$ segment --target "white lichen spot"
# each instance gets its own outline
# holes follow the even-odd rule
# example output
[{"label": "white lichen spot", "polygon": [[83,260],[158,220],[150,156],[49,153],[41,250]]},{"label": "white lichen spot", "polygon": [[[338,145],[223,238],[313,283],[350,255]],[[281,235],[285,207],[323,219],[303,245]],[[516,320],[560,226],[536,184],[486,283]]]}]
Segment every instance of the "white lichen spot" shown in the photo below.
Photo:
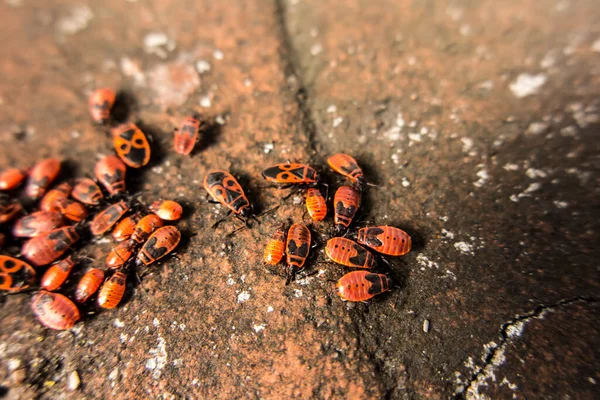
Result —
[{"label": "white lichen spot", "polygon": [[333,121],[333,128],[337,128],[340,124],[341,125],[344,119],[341,117],[336,117]]},{"label": "white lichen spot", "polygon": [[521,98],[531,95],[536,94],[539,89],[546,83],[547,79],[547,75],[542,73],[536,74],[523,73],[518,76],[516,80],[509,85],[510,90],[516,97]]},{"label": "white lichen spot", "polygon": [[156,328],[160,326],[160,321],[156,318],[154,318],[153,321],[153,326]]},{"label": "white lichen spot", "polygon": [[229,277],[227,280],[227,284],[230,286],[231,286],[235,284],[235,280],[233,278]]},{"label": "white lichen spot", "polygon": [[267,312],[270,313],[274,311],[274,308],[272,306],[268,306],[267,308]]},{"label": "white lichen spot", "polygon": [[265,143],[263,147],[263,150],[265,154],[267,154],[271,152],[274,148],[274,144],[272,143]]},{"label": "white lichen spot", "polygon": [[546,132],[549,126],[547,123],[543,122],[532,122],[529,126],[525,132],[526,134],[533,135],[538,135],[542,134]]},{"label": "white lichen spot", "polygon": [[71,35],[76,33],[86,28],[89,22],[94,16],[93,11],[86,5],[80,4],[72,7],[69,11],[69,15],[62,18],[58,21],[58,28],[60,32],[66,35]]},{"label": "white lichen spot", "polygon": [[200,60],[196,62],[196,69],[200,75],[208,72],[211,70],[211,66],[210,63],[205,60]]},{"label": "white lichen spot", "polygon": [[119,369],[120,368],[116,367],[109,373],[108,378],[109,380],[113,381],[117,379],[119,375]]},{"label": "white lichen spot", "polygon": [[240,303],[241,303],[245,302],[249,300],[251,296],[249,292],[245,291],[240,292],[237,297],[237,302]]},{"label": "white lichen spot", "polygon": [[442,236],[446,239],[454,239],[455,236],[453,232],[450,231],[443,228],[442,228],[441,232]]},{"label": "white lichen spot", "polygon": [[568,207],[568,203],[565,201],[560,201],[557,200],[553,201],[553,203],[557,208],[562,209],[563,209]]},{"label": "white lichen spot", "polygon": [[431,269],[434,268],[439,269],[439,264],[436,262],[429,260],[426,256],[421,253],[417,256],[416,260],[423,268],[427,268]]},{"label": "white lichen spot", "polygon": [[474,145],[474,143],[473,139],[466,137],[462,137],[461,140],[462,144],[463,142],[462,152],[465,153],[470,153]]},{"label": "white lichen spot", "polygon": [[508,163],[503,166],[503,168],[507,171],[515,171],[519,170],[519,165],[517,164],[512,163]]},{"label": "white lichen spot", "polygon": [[319,54],[323,51],[323,48],[321,44],[319,43],[315,43],[315,44],[311,46],[310,51],[311,55],[315,56]]},{"label": "white lichen spot", "polygon": [[294,196],[292,200],[292,204],[294,205],[298,205],[302,204],[303,200],[302,197],[298,196]]},{"label": "white lichen spot", "polygon": [[419,133],[409,133],[408,135],[409,141],[410,139],[409,146],[412,145],[413,142],[421,142],[422,140],[422,135]]},{"label": "white lichen spot", "polygon": [[459,251],[464,254],[468,254],[472,255],[473,253],[473,245],[463,241],[459,242],[454,243],[454,247]]},{"label": "white lichen spot", "polygon": [[338,108],[334,105],[332,104],[330,105],[329,105],[326,111],[328,112],[326,113],[336,113],[337,109]]},{"label": "white lichen spot", "polygon": [[400,155],[397,153],[395,153],[391,155],[391,159],[394,164],[399,164],[400,160]]},{"label": "white lichen spot", "polygon": [[257,324],[253,325],[253,328],[256,333],[258,333],[264,330],[266,326],[267,325],[263,324],[255,325]]},{"label": "white lichen spot", "polygon": [[538,177],[543,178],[547,177],[547,173],[545,171],[537,169],[532,168],[528,168],[530,169],[527,169],[526,174],[529,178],[533,179],[538,178]]},{"label": "white lichen spot", "polygon": [[154,357],[147,360],[145,367],[153,371],[151,376],[155,379],[159,379],[161,375],[163,369],[167,364],[167,360],[166,343],[164,339],[159,335],[157,339],[158,342],[157,347],[149,350],[149,354],[153,355]]},{"label": "white lichen spot", "polygon": [[129,337],[128,334],[122,333],[119,336],[120,342],[123,344],[125,344],[127,341]]},{"label": "white lichen spot", "polygon": [[221,50],[217,49],[213,51],[213,57],[217,60],[222,60],[224,58],[224,54]]},{"label": "white lichen spot", "polygon": [[489,177],[489,175],[486,169],[484,169],[477,172],[476,175],[479,179],[475,182],[472,184],[477,187],[481,187],[488,181]]},{"label": "white lichen spot", "polygon": [[409,187],[411,183],[410,182],[406,177],[403,177],[401,183],[403,187]]},{"label": "white lichen spot", "polygon": [[528,187],[523,193],[528,194],[532,193],[540,189],[542,185],[538,182],[533,182],[535,183],[531,183]]},{"label": "white lichen spot", "polygon": [[294,289],[294,296],[297,298],[299,298],[303,296],[303,291],[300,289]]},{"label": "white lichen spot", "polygon": [[509,198],[511,201],[515,202],[519,202],[519,198],[516,194],[512,194]]},{"label": "white lichen spot", "polygon": [[522,321],[518,321],[513,324],[508,326],[506,329],[506,333],[509,338],[511,338],[520,337],[523,331],[524,327],[524,323]]},{"label": "white lichen spot", "polygon": [[113,325],[118,328],[123,328],[125,325],[125,323],[120,320],[118,318],[113,321]]},{"label": "white lichen spot", "polygon": [[396,126],[395,126],[387,130],[383,135],[384,137],[390,141],[397,141],[401,139],[402,137],[401,130],[402,129]]},{"label": "white lichen spot", "polygon": [[209,96],[203,96],[200,100],[200,106],[204,108],[210,108],[212,104]]}]

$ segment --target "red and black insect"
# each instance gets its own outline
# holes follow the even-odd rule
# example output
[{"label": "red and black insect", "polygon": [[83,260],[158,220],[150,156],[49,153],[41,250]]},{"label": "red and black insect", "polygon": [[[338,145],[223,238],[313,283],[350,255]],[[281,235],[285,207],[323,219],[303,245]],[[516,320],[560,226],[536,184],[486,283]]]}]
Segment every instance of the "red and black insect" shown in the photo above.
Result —
[{"label": "red and black insect", "polygon": [[115,151],[124,163],[133,168],[140,168],[148,164],[151,154],[151,149],[148,141],[145,135],[138,126],[133,123],[127,123],[117,127],[112,130]]},{"label": "red and black insect", "polygon": [[21,254],[35,266],[41,266],[49,264],[57,259],[79,239],[79,234],[74,226],[67,226],[50,231],[28,240],[23,246]]},{"label": "red and black insect", "polygon": [[106,264],[108,268],[114,269],[118,269],[122,268],[125,264],[131,257],[134,251],[134,245],[128,241],[118,243],[115,247],[113,247],[107,256],[106,260]]},{"label": "red and black insect", "polygon": [[35,283],[36,273],[33,267],[26,263],[18,259],[0,254],[0,290],[15,292],[21,291],[29,288],[33,284]]},{"label": "red and black insect", "polygon": [[62,213],[55,211],[38,211],[23,217],[18,220],[13,227],[12,232],[14,237],[25,237],[29,238],[34,237],[60,227],[64,224]]},{"label": "red and black insect", "polygon": [[363,186],[365,183],[363,172],[354,158],[346,154],[337,154],[328,158],[327,162],[332,170],[350,179],[351,181],[359,186]]},{"label": "red and black insect", "polygon": [[117,156],[106,156],[97,162],[95,168],[95,174],[96,178],[106,189],[111,196],[125,191],[125,182],[126,166]]},{"label": "red and black insect", "polygon": [[377,226],[373,227],[367,227],[359,229],[357,241],[383,254],[393,256],[401,256],[409,252],[412,244],[411,238],[404,230],[389,226]]},{"label": "red and black insect", "polygon": [[178,130],[177,127],[174,132],[174,151],[183,155],[189,155],[195,146],[197,140],[200,123],[200,115],[194,112],[194,115],[185,119]]},{"label": "red and black insect", "polygon": [[72,190],[72,186],[67,182],[63,182],[53,188],[46,193],[40,201],[39,207],[43,211],[58,211],[60,202],[67,200]]},{"label": "red and black insect", "polygon": [[68,257],[52,265],[48,269],[42,277],[40,285],[43,289],[50,291],[54,291],[58,289],[67,279],[72,270],[76,263],[70,258],[72,257]]},{"label": "red and black insect", "polygon": [[60,171],[61,163],[58,159],[50,158],[49,159],[45,159],[39,162],[30,170],[25,192],[28,197],[35,199],[42,197],[46,190],[56,178]]},{"label": "red and black insect", "polygon": [[77,286],[75,293],[75,301],[81,304],[86,302],[99,288],[102,284],[104,279],[104,272],[97,268],[92,268],[86,272],[80,280]]},{"label": "red and black insect", "polygon": [[32,309],[34,314],[42,324],[48,328],[58,330],[64,330],[72,328],[80,318],[80,314],[76,305],[66,297],[60,294],[45,291],[41,291],[32,298]]},{"label": "red and black insect", "polygon": [[341,186],[336,192],[334,198],[334,212],[335,210],[334,218],[335,230],[336,234],[341,234],[349,227],[360,205],[360,195],[357,190],[349,186]]},{"label": "red and black insect", "polygon": [[6,223],[12,220],[18,216],[23,210],[21,203],[17,201],[8,202],[0,201],[0,224]]},{"label": "red and black insect", "polygon": [[130,241],[132,245],[141,244],[145,242],[155,230],[163,226],[163,222],[161,218],[154,214],[149,214],[144,217],[137,223],[131,236]]},{"label": "red and black insect", "polygon": [[373,254],[352,240],[341,237],[337,237],[329,240],[325,249],[326,253],[332,261],[345,266],[355,268],[361,268],[370,269],[375,266],[375,260]]},{"label": "red and black insect", "polygon": [[101,308],[108,309],[113,309],[119,304],[123,297],[126,289],[126,284],[127,278],[126,274],[120,271],[116,271],[102,286],[98,295],[97,303]]},{"label": "red and black insect", "polygon": [[[217,170],[209,172],[204,181],[204,189],[216,200],[231,210],[228,215],[232,212],[237,216],[247,218],[252,215],[252,207],[241,186],[238,182],[229,172]],[[213,225],[213,227],[219,224],[223,219]]]},{"label": "red and black insect", "polygon": [[327,203],[325,197],[321,193],[321,191],[317,188],[308,188],[306,196],[306,208],[311,218],[315,221],[322,221],[326,217],[327,213]]},{"label": "red and black insect", "polygon": [[287,277],[286,284],[293,280],[298,271],[303,268],[305,262],[309,254],[311,243],[311,234],[309,229],[305,225],[299,224],[293,224],[288,231],[286,247],[286,254],[287,260],[286,275]]},{"label": "red and black insect", "polygon": [[88,104],[89,111],[94,122],[102,124],[106,123],[110,116],[110,112],[114,104],[116,98],[116,94],[113,90],[106,88],[102,88],[94,91],[89,97]]},{"label": "red and black insect", "polygon": [[57,202],[57,207],[58,211],[68,219],[75,222],[80,222],[88,216],[88,211],[84,205],[74,200],[69,199],[65,199]]},{"label": "red and black insect", "polygon": [[124,241],[130,239],[134,231],[137,224],[140,220],[141,216],[138,212],[122,219],[115,228],[112,233],[113,238],[118,242]]},{"label": "red and black insect", "polygon": [[315,169],[306,164],[294,163],[282,163],[265,169],[262,173],[263,177],[270,182],[281,184],[286,186],[300,184],[313,184],[317,183],[317,173]]},{"label": "red and black insect", "polygon": [[84,179],[79,179],[73,188],[71,195],[73,198],[84,204],[91,205],[99,205],[103,198],[103,195],[99,186],[92,179],[86,178],[82,178]]},{"label": "red and black insect", "polygon": [[181,238],[181,232],[174,226],[165,226],[155,231],[144,244],[138,253],[135,261],[137,266],[147,266],[165,256],[176,248]]},{"label": "red and black insect", "polygon": [[353,271],[340,278],[336,285],[336,291],[343,301],[359,302],[363,302],[368,300],[379,294],[389,290],[389,281],[386,275],[368,272],[369,271]]},{"label": "red and black insect", "polygon": [[183,212],[183,210],[180,204],[174,201],[170,200],[164,200],[160,201],[156,201],[149,206],[149,210],[157,215],[162,219],[168,221],[174,221],[180,219]]},{"label": "red and black insect", "polygon": [[90,230],[93,235],[101,235],[110,230],[129,209],[129,207],[125,201],[121,201],[111,205],[106,208],[95,216],[90,225]]},{"label": "red and black insect", "polygon": [[277,265],[281,261],[283,257],[286,244],[286,233],[285,224],[281,223],[276,229],[266,246],[265,249],[263,258],[266,263],[272,265]]},{"label": "red and black insect", "polygon": [[16,188],[21,185],[27,176],[27,174],[25,171],[15,168],[11,168],[4,171],[0,174],[0,190],[12,190]]}]

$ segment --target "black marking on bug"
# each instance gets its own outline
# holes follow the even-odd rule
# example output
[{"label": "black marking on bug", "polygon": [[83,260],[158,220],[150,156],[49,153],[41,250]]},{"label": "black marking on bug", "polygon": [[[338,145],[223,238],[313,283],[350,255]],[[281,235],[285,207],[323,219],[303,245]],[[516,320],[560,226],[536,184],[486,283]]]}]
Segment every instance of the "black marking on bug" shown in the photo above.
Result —
[{"label": "black marking on bug", "polygon": [[139,147],[131,146],[129,150],[130,151],[123,155],[123,157],[131,163],[137,166],[138,165],[142,165],[144,162],[147,156],[147,149],[144,147]]},{"label": "black marking on bug", "polygon": [[215,185],[222,185],[225,178],[232,175],[227,173],[219,171],[215,172],[213,172],[208,175],[206,179],[207,184],[209,188]]},{"label": "black marking on bug", "polygon": [[306,258],[308,255],[309,248],[309,244],[305,242],[298,246],[295,240],[290,240],[288,243],[287,250],[290,255]]},{"label": "black marking on bug", "polygon": [[1,269],[7,272],[13,272],[9,270],[12,270],[16,265],[17,267],[17,263],[15,261],[11,260],[6,260],[1,267]]},{"label": "black marking on bug", "polygon": [[359,266],[363,266],[369,268],[371,267],[370,262],[366,264],[367,260],[371,261],[372,255],[365,249],[363,247],[356,244],[352,245],[356,252],[355,256],[349,258],[349,261],[353,264]]},{"label": "black marking on bug", "polygon": [[366,276],[365,274],[365,279],[372,283],[368,290],[368,293],[374,295],[382,293],[384,290],[382,284],[382,280],[380,275],[378,274],[367,274]]},{"label": "black marking on bug", "polygon": [[366,240],[365,242],[368,246],[373,247],[379,247],[383,246],[383,243],[377,236],[385,232],[384,231],[384,230],[380,228],[368,228],[366,232]]},{"label": "black marking on bug", "polygon": [[157,237],[153,237],[145,244],[142,250],[142,253],[147,252],[150,257],[155,261],[162,257],[168,252],[168,248],[166,247],[156,247],[156,242],[157,244],[158,239]]},{"label": "black marking on bug", "polygon": [[191,124],[191,123],[188,123],[184,124],[181,130],[180,129],[181,134],[186,134],[191,138],[193,138],[195,135],[197,131],[197,130],[194,125]]}]

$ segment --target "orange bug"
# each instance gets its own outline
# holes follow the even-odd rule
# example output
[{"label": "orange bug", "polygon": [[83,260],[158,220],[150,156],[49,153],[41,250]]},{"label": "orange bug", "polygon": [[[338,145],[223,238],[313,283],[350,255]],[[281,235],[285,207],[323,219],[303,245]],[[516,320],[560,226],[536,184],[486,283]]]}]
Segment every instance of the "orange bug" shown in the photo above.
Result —
[{"label": "orange bug", "polygon": [[23,217],[18,220],[13,227],[12,232],[14,237],[34,237],[49,231],[63,226],[63,218],[62,214],[56,211],[38,211]]},{"label": "orange bug", "polygon": [[312,184],[317,182],[317,174],[316,170],[308,165],[297,163],[282,163],[265,169],[262,173],[263,177],[270,182],[289,185],[298,184]]},{"label": "orange bug", "polygon": [[127,278],[126,274],[120,271],[116,271],[102,286],[98,295],[97,302],[100,307],[106,309],[113,309],[119,304],[123,297],[126,289],[126,282]]},{"label": "orange bug", "polygon": [[141,218],[140,214],[137,213],[122,219],[116,226],[112,233],[114,239],[119,242],[130,239],[130,238],[134,231],[137,224]]},{"label": "orange bug", "polygon": [[111,110],[114,104],[116,98],[116,94],[113,90],[106,88],[102,88],[94,91],[90,96],[88,102],[88,108],[94,122],[103,124],[107,122],[109,118]]},{"label": "orange bug", "polygon": [[18,201],[14,201],[7,204],[3,204],[3,202],[0,202],[0,224],[6,223],[12,220],[18,216],[23,210],[22,205]]},{"label": "orange bug", "polygon": [[158,228],[163,227],[163,222],[161,218],[154,214],[149,214],[144,217],[137,223],[133,232],[131,236],[130,241],[132,245],[141,244],[146,241],[153,232]]},{"label": "orange bug", "polygon": [[346,154],[337,154],[329,157],[327,161],[331,169],[340,174],[348,178],[353,182],[361,186],[365,184],[363,172],[354,158]]},{"label": "orange bug", "polygon": [[136,265],[139,266],[145,265],[146,266],[156,261],[169,253],[178,245],[181,238],[181,232],[174,226],[166,226],[157,230],[151,235],[138,253],[136,259]]},{"label": "orange bug", "polygon": [[311,234],[309,229],[305,225],[299,224],[293,224],[289,229],[287,237],[286,250],[287,263],[286,272],[287,277],[286,284],[288,284],[295,276],[298,271],[303,268],[305,262],[308,256],[311,244]]},{"label": "orange bug", "polygon": [[88,211],[84,205],[76,201],[69,199],[65,199],[58,202],[57,205],[58,211],[60,212],[68,219],[75,222],[80,222],[88,216]]},{"label": "orange bug", "polygon": [[25,190],[26,195],[31,198],[37,199],[41,197],[49,186],[55,179],[58,175],[60,171],[61,163],[58,159],[50,158],[49,159],[45,159],[37,163],[29,172],[29,176]]},{"label": "orange bug", "polygon": [[110,230],[125,213],[129,210],[129,206],[124,201],[120,201],[120,202],[110,205],[96,215],[92,221],[90,225],[90,230],[93,235],[101,235]]},{"label": "orange bug", "polygon": [[[238,182],[229,172],[217,170],[209,172],[204,181],[204,188],[214,199],[230,209],[228,216],[233,212],[237,216],[241,216],[246,218],[252,215],[252,207],[241,186]],[[214,227],[224,220],[222,219],[212,226]]]},{"label": "orange bug", "polygon": [[278,226],[266,246],[264,253],[264,261],[268,264],[273,265],[277,265],[283,258],[286,239],[286,235],[285,224],[283,223]]},{"label": "orange bug", "polygon": [[80,280],[77,286],[75,293],[75,301],[81,304],[86,302],[99,288],[102,284],[104,279],[104,273],[101,269],[93,268],[86,272]]},{"label": "orange bug", "polygon": [[45,291],[41,291],[32,298],[32,309],[34,314],[42,324],[48,328],[56,330],[64,330],[72,328],[80,318],[80,314],[76,305],[66,297],[60,294]]},{"label": "orange bug", "polygon": [[2,172],[0,175],[0,190],[11,190],[16,188],[21,185],[27,176],[26,172],[22,170],[14,168],[12,168]]},{"label": "orange bug", "polygon": [[342,237],[337,237],[328,240],[325,250],[331,260],[339,264],[349,267],[370,269],[374,267],[375,261],[373,254],[353,241]]},{"label": "orange bug", "polygon": [[125,184],[126,166],[117,156],[106,156],[97,162],[95,166],[95,174],[96,178],[106,189],[111,196],[125,191]]},{"label": "orange bug", "polygon": [[50,190],[46,193],[40,201],[39,207],[43,211],[59,211],[59,206],[58,204],[62,201],[67,200],[72,190],[72,186],[67,182],[63,182]]},{"label": "orange bug", "polygon": [[41,266],[49,264],[57,259],[79,239],[79,235],[74,226],[67,226],[50,231],[28,240],[23,246],[21,254],[35,266]]},{"label": "orange bug", "polygon": [[112,248],[108,255],[106,259],[106,264],[108,268],[115,269],[120,269],[131,257],[133,253],[134,249],[134,245],[129,242],[121,242]]},{"label": "orange bug", "polygon": [[327,213],[327,204],[326,200],[323,196],[318,188],[309,188],[307,192],[306,199],[306,208],[311,218],[315,221],[322,221],[326,217]]},{"label": "orange bug", "polygon": [[193,149],[196,143],[198,135],[198,131],[200,126],[200,115],[194,112],[193,116],[186,118],[181,125],[179,129],[176,128],[174,132],[174,151],[183,155],[189,155]]},{"label": "orange bug", "polygon": [[183,210],[180,204],[174,201],[170,200],[165,200],[161,201],[155,201],[149,208],[149,210],[159,216],[162,220],[173,221],[180,219],[183,212]]},{"label": "orange bug", "polygon": [[112,130],[113,135],[114,147],[118,155],[124,163],[133,168],[139,168],[144,166],[149,162],[151,153],[150,146],[146,137],[139,127],[133,123],[127,123],[117,127]]},{"label": "orange bug", "polygon": [[411,238],[404,230],[389,226],[378,226],[374,227],[367,227],[359,229],[357,241],[383,254],[393,256],[402,256],[410,251],[412,244]]},{"label": "orange bug", "polygon": [[360,204],[360,195],[354,188],[347,186],[341,186],[336,192],[334,198],[334,209],[335,213],[334,216],[335,230],[336,234],[340,234],[349,227],[357,211]]},{"label": "orange bug", "polygon": [[15,292],[29,288],[35,281],[36,273],[33,267],[26,263],[18,259],[8,256],[0,255],[0,290]]},{"label": "orange bug", "polygon": [[42,277],[40,285],[43,289],[50,291],[54,291],[58,289],[67,279],[72,270],[75,265],[70,256],[52,265],[48,269]]},{"label": "orange bug", "polygon": [[339,279],[336,285],[336,290],[338,294],[344,301],[359,302],[363,302],[368,300],[377,295],[389,290],[389,280],[386,275],[368,272],[369,271],[354,271],[345,275]]},{"label": "orange bug", "polygon": [[98,205],[101,201],[103,199],[103,195],[99,186],[92,180],[88,178],[82,178],[84,179],[79,179],[73,188],[71,195],[73,198],[84,204],[91,205]]}]

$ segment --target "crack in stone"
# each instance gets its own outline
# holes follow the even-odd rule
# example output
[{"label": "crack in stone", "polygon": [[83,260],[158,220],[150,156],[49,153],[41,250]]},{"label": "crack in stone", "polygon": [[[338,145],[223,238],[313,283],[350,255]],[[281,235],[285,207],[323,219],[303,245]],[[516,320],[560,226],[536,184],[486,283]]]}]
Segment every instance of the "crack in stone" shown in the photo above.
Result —
[{"label": "crack in stone", "polygon": [[507,345],[513,342],[515,337],[519,336],[525,324],[531,320],[540,318],[546,313],[551,312],[555,312],[564,307],[577,303],[593,304],[599,301],[597,298],[593,297],[580,296],[561,300],[555,303],[548,305],[540,305],[533,310],[524,314],[519,315],[504,323],[500,329],[500,340],[499,344],[490,341],[490,346],[486,346],[486,352],[483,365],[477,367],[469,379],[463,384],[457,385],[453,399],[458,400],[477,398],[478,390],[479,385],[483,385],[489,376],[493,376],[494,371],[493,366],[499,366],[504,360],[504,351]]},{"label": "crack in stone", "polygon": [[275,5],[276,20],[279,28],[281,41],[280,52],[280,56],[284,64],[284,70],[286,77],[295,79],[297,83],[296,88],[295,97],[300,113],[302,129],[308,141],[310,152],[313,157],[318,154],[315,141],[316,133],[316,126],[309,103],[309,95],[301,71],[301,65],[298,54],[295,50],[288,26],[286,14],[285,0],[276,0]]}]

